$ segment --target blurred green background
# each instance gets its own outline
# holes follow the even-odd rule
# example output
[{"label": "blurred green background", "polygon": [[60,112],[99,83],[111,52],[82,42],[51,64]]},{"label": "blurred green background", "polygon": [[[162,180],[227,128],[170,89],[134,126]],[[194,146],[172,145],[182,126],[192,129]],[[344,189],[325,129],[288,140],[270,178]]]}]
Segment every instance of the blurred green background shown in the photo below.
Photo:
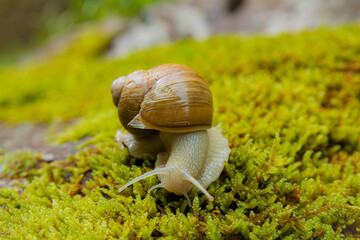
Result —
[{"label": "blurred green background", "polygon": [[[223,23],[232,18],[233,27],[227,36],[211,36],[225,32],[220,29],[211,29],[208,36],[200,40],[192,36],[195,19],[203,27],[198,11],[193,8],[181,8],[176,4],[171,12],[163,9],[150,13],[144,10],[151,5],[166,0],[108,0],[104,1],[86,0],[65,1],[55,0],[0,0],[0,239],[148,239],[161,237],[168,239],[334,239],[360,238],[360,25],[355,23],[334,28],[333,25],[297,33],[300,21],[336,16],[334,8],[350,13],[337,5],[325,10],[327,2],[343,4],[340,0],[311,1],[265,0],[243,0],[248,4],[238,11],[224,8]],[[215,202],[210,202],[194,188],[189,194],[194,206],[189,208],[186,199],[160,188],[147,195],[147,190],[157,182],[156,176],[137,183],[120,194],[117,189],[130,180],[154,168],[154,162],[144,159],[136,159],[117,146],[114,136],[118,129],[122,129],[110,93],[111,81],[138,69],[147,69],[163,63],[177,63],[190,66],[208,81],[214,100],[214,126],[221,128],[232,150],[223,173],[208,189],[215,198]],[[111,58],[106,54],[119,36],[131,42],[150,38],[155,35],[154,30],[161,11],[167,18],[160,25],[171,32],[170,37],[131,51],[130,55],[116,55]],[[99,20],[115,16],[125,22],[137,22],[136,26],[129,24],[118,32],[106,33]],[[275,23],[282,34],[274,36],[239,36],[245,15],[248,26],[259,32],[274,29]],[[191,3],[211,3],[238,3],[242,0],[192,0]],[[212,28],[215,24],[210,19],[219,8],[213,7],[207,14],[202,15]],[[291,15],[288,3],[300,8],[305,12]],[[307,22],[302,29],[314,28],[318,22]],[[316,5],[323,15],[308,13]],[[281,6],[271,14],[263,9]],[[293,23],[284,22],[283,16],[291,16]],[[346,8],[350,8],[348,3],[359,0],[346,0]],[[61,44],[53,44],[55,40],[63,40]],[[257,24],[265,18],[262,28]],[[257,3],[260,11],[253,11]],[[140,35],[132,33],[134,27]],[[16,59],[25,60],[12,63]],[[173,32],[177,27],[179,34]]]}]

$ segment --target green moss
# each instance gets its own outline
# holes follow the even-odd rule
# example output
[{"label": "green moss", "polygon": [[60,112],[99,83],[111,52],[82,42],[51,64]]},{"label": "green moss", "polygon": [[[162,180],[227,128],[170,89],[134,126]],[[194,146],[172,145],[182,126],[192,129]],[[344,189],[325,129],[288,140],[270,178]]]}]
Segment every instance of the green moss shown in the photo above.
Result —
[{"label": "green moss", "polygon": [[28,170],[32,169],[36,166],[37,162],[37,158],[32,152],[28,151],[22,151],[20,152],[5,154],[1,156],[1,152],[0,155],[0,175],[4,177],[23,177],[27,176]]},{"label": "green moss", "polygon": [[[100,239],[116,238],[213,239],[226,238],[265,239],[340,239],[360,236],[360,63],[360,29],[357,25],[334,29],[323,29],[291,35],[285,34],[274,37],[255,37],[241,38],[233,36],[217,37],[201,42],[183,41],[167,46],[136,53],[125,59],[107,61],[97,58],[98,50],[85,54],[77,44],[78,53],[72,57],[71,51],[45,63],[35,63],[30,66],[8,66],[0,71],[0,86],[9,90],[0,96],[0,119],[9,123],[30,121],[55,123],[80,118],[74,123],[68,124],[62,132],[50,131],[52,142],[62,142],[77,140],[91,136],[82,146],[92,146],[65,160],[48,163],[42,162],[33,154],[25,154],[21,157],[6,153],[1,156],[0,165],[4,176],[11,179],[19,174],[19,170],[27,170],[20,176],[30,182],[22,186],[22,193],[6,188],[0,189],[0,236],[5,239],[42,238]],[[165,62],[174,62],[188,65],[195,69],[209,81],[215,104],[214,123],[223,129],[232,149],[229,161],[219,179],[210,185],[208,190],[216,199],[212,203],[194,188],[189,194],[194,206],[189,208],[184,197],[174,195],[161,188],[149,193],[145,192],[158,181],[155,177],[147,178],[118,193],[116,189],[132,179],[154,168],[154,163],[147,159],[135,159],[117,147],[113,139],[116,130],[121,128],[108,90],[113,79],[137,69],[146,69]]]}]

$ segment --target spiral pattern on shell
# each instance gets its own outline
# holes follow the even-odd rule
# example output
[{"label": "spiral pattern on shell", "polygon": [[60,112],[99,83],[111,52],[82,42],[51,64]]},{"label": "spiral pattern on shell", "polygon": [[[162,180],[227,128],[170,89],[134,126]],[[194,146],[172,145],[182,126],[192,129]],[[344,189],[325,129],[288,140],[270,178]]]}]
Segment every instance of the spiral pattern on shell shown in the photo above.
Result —
[{"label": "spiral pattern on shell", "polygon": [[152,68],[148,71],[144,70],[140,70],[121,77],[115,80],[112,85],[111,90],[113,101],[118,110],[118,116],[123,126],[130,132],[139,136],[144,136],[151,135],[155,130],[169,132],[191,132],[210,128],[212,123],[213,111],[212,96],[207,83],[199,74],[190,68],[179,64],[163,64]]}]

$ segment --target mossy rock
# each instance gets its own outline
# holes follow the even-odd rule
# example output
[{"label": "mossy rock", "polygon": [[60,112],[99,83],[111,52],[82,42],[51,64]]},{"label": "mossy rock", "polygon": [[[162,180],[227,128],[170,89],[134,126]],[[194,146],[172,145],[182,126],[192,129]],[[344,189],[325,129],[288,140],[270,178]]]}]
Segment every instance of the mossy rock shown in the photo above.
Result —
[{"label": "mossy rock", "polygon": [[[181,41],[171,45],[136,53],[127,58],[109,61],[99,57],[99,47],[91,40],[91,49],[79,50],[84,44],[76,43],[78,51],[67,51],[48,61],[22,65],[16,64],[0,69],[0,89],[7,89],[0,94],[0,120],[9,123],[20,123],[24,121],[45,122],[55,125],[79,118],[74,124],[67,124],[61,132],[48,130],[50,139],[54,144],[91,137],[78,148],[89,146],[75,155],[61,161],[44,162],[39,154],[28,152],[14,153],[0,152],[0,169],[3,180],[22,179],[15,188],[0,188],[0,239],[147,239],[151,238],[178,239],[347,239],[360,238],[360,27],[356,25],[269,37],[249,37],[227,36],[215,37],[205,41]],[[200,73],[210,84],[214,99],[214,124],[222,128],[231,146],[230,158],[220,178],[209,186],[208,190],[216,199],[212,202],[194,188],[189,193],[193,206],[189,207],[185,198],[160,189],[147,194],[146,190],[157,183],[157,177],[146,178],[118,194],[117,189],[130,180],[154,168],[154,163],[148,159],[135,159],[125,150],[120,150],[113,139],[117,129],[121,129],[110,95],[110,83],[118,77],[139,69],[148,69],[155,65],[170,62],[188,65]]]}]

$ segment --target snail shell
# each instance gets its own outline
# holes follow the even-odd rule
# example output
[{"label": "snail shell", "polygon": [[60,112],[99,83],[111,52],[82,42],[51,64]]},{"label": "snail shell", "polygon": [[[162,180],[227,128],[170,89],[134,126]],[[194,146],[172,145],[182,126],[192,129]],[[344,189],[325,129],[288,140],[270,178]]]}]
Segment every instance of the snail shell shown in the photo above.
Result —
[{"label": "snail shell", "polygon": [[139,137],[146,137],[154,134],[154,130],[165,132],[192,132],[207,129],[211,127],[213,115],[213,109],[212,96],[207,83],[200,75],[190,68],[179,64],[164,64],[152,68],[148,71],[144,70],[137,71],[125,76],[119,78],[113,82],[111,89],[114,104],[118,109],[118,116],[123,126],[131,133]]},{"label": "snail shell", "polygon": [[210,183],[218,178],[228,158],[230,151],[227,140],[217,128],[211,128],[213,113],[212,95],[206,82],[200,75],[190,68],[182,65],[174,64],[164,64],[152,68],[147,71],[141,70],[119,78],[113,82],[111,89],[113,101],[118,110],[118,116],[123,126],[131,133],[129,134],[118,133],[116,139],[120,144],[128,148],[130,155],[137,157],[141,157],[147,154],[156,159],[155,169],[140,176],[123,185],[119,190],[121,192],[127,187],[145,178],[155,175],[159,177],[161,183],[152,187],[148,191],[158,188],[162,188],[179,195],[184,195],[191,206],[187,192],[194,186],[204,193],[212,202],[214,198],[206,189]]}]

